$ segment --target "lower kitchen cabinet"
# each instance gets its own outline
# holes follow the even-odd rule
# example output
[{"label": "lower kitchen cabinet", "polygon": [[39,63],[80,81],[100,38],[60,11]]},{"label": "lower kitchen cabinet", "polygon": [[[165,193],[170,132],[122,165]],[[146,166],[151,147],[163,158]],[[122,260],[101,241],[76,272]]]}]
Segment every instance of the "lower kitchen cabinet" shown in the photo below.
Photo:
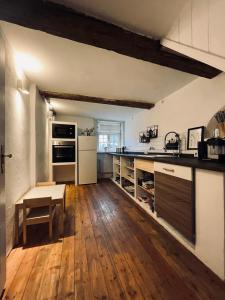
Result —
[{"label": "lower kitchen cabinet", "polygon": [[[113,156],[114,175],[113,180],[122,190],[126,192],[136,204],[169,232],[173,236],[208,267],[223,280],[225,279],[225,223],[224,219],[225,215],[224,203],[225,199],[225,172],[212,171],[205,169],[195,169],[188,166],[168,164],[163,162],[149,161],[138,158],[134,158],[134,165],[126,162],[132,161],[131,157],[127,158],[125,157]],[[147,191],[139,181],[143,179],[145,173],[153,175],[149,180],[154,181],[154,187]],[[134,196],[127,192],[122,185],[124,177],[133,184],[136,192]],[[148,204],[140,200],[140,196],[147,196],[151,200]],[[134,173],[134,180],[127,175]],[[125,169],[131,170],[129,172]]]},{"label": "lower kitchen cabinet", "polygon": [[[187,239],[193,243],[195,243],[195,206],[194,187],[193,182],[191,176],[191,169],[184,167],[179,167],[170,165],[169,169],[167,166],[163,167],[163,164],[160,164],[160,168],[161,172],[155,171],[155,206],[156,212],[158,217],[162,218],[175,228],[178,231]],[[156,169],[157,171],[157,164]]]},{"label": "lower kitchen cabinet", "polygon": [[222,279],[225,280],[225,173],[206,170],[197,169],[195,174],[196,192],[196,235],[195,254],[212,270]]}]

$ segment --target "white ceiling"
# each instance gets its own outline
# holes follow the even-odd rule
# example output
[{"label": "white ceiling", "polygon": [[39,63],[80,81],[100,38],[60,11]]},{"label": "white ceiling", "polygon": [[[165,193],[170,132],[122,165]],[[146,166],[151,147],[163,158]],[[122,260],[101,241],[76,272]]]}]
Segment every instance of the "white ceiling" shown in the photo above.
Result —
[{"label": "white ceiling", "polygon": [[167,34],[175,19],[188,0],[52,0],[56,2],[93,16],[128,29],[134,32],[157,38],[163,37]]},{"label": "white ceiling", "polygon": [[[42,32],[29,29],[5,22],[0,22],[2,28],[4,33],[15,52],[20,55],[20,62],[30,80],[38,85],[39,89],[46,90],[78,94],[105,98],[156,102],[184,86],[196,78],[195,76],[171,69],[118,54],[114,52],[75,42],[47,34]],[[167,10],[169,20],[173,14],[173,11],[177,11],[183,1],[169,1],[164,0],[150,1],[139,1],[105,1],[95,0],[93,1],[63,1],[82,5],[91,9],[98,7],[100,13],[107,12],[116,18],[123,18],[128,23],[139,24],[138,30],[147,29],[145,25],[159,36],[163,34],[171,20],[166,21],[165,11]],[[112,106],[82,103],[72,101],[67,108],[61,106],[62,113],[66,110],[69,112],[73,111],[80,115],[84,115],[94,117],[100,114],[106,116],[110,119],[122,118],[124,112],[125,119],[125,113],[135,112],[135,110]],[[129,2],[129,10],[124,10]],[[165,27],[158,23],[167,23]],[[135,10],[136,6],[136,18],[134,18]],[[161,5],[161,15],[159,10]],[[143,12],[143,18],[140,17]]]},{"label": "white ceiling", "polygon": [[57,114],[70,115],[70,116],[74,115],[79,116],[90,117],[98,119],[112,120],[116,120],[121,121],[125,120],[138,112],[142,110],[131,108],[118,106],[108,105],[97,104],[93,103],[93,104],[85,102],[79,102],[70,100],[52,99],[51,98],[51,103],[53,106]]},{"label": "white ceiling", "polygon": [[[3,30],[9,41],[16,53],[23,54],[24,59],[22,63],[26,73],[31,80],[36,83],[41,89],[59,92],[63,92],[101,97],[118,99],[139,100],[152,102],[156,102],[176,90],[190,82],[195,76],[171,69],[118,54],[113,52],[53,36],[42,32],[25,28],[12,24],[3,22],[2,24]],[[32,62],[29,68],[29,62],[30,58],[37,61],[32,69]],[[37,67],[39,61],[40,68]],[[25,62],[27,56],[28,62]]]}]

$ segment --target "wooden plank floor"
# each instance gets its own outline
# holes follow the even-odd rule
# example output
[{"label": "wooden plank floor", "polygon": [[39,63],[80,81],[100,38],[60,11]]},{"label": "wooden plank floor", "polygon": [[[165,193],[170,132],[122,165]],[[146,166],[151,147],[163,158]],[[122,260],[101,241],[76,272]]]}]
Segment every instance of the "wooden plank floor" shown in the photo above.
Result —
[{"label": "wooden plank floor", "polygon": [[220,280],[191,254],[179,244],[165,231],[135,207],[131,200],[124,194],[110,181],[103,181],[96,185],[80,186],[68,185],[66,197],[65,238],[59,239],[55,230],[55,237],[53,242],[49,244],[47,228],[43,225],[32,228],[28,232],[29,243],[26,248],[20,247],[13,249],[7,260],[7,280],[3,299],[74,299],[78,300],[107,299],[117,300],[122,299],[189,300],[204,299],[225,300],[225,284]]}]

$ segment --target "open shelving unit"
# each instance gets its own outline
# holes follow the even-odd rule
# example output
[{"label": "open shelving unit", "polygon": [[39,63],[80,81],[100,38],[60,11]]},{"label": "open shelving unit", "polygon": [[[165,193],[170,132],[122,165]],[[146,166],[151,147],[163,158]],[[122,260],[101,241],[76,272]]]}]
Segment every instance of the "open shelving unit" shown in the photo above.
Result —
[{"label": "open shelving unit", "polygon": [[134,160],[133,158],[121,157],[113,156],[113,181],[122,188],[125,193],[127,193],[130,197],[134,198],[135,190],[134,166]]},{"label": "open shelving unit", "polygon": [[134,197],[135,191],[135,181],[134,164],[134,160],[133,158],[125,157],[121,157],[121,184],[123,189],[132,197]]},{"label": "open shelving unit", "polygon": [[144,170],[136,168],[136,185],[135,183],[136,189],[135,198],[143,208],[149,212],[149,209],[153,214],[155,210],[155,201],[154,182],[154,172]]},{"label": "open shelving unit", "polygon": [[113,156],[113,181],[117,184],[121,186],[121,158],[116,156]]},{"label": "open shelving unit", "polygon": [[[131,157],[113,156],[113,176],[112,180],[131,198],[135,201],[135,203],[143,209],[149,214],[153,216],[157,216],[154,210],[154,169],[146,169],[141,166],[135,164],[135,159]],[[146,186],[145,182],[151,180],[152,182],[151,188],[148,188],[148,185]],[[144,199],[140,200],[140,198],[141,197]],[[146,197],[146,200],[143,198]]]},{"label": "open shelving unit", "polygon": [[[164,170],[169,172],[171,169],[166,168],[167,164],[150,160],[146,160],[135,157],[132,164],[132,157],[115,155],[117,159],[114,160],[115,166],[119,161],[120,167],[120,175],[119,180],[121,184],[115,182],[122,191],[127,194],[137,207],[143,211],[152,218],[164,228],[176,239],[187,248],[192,251],[193,247],[193,241],[178,228],[175,226],[161,214],[159,214],[159,187],[160,189],[158,173],[167,174],[161,172]],[[191,182],[190,178],[194,178],[190,167],[173,165],[174,172],[176,172],[171,180],[171,186],[169,192],[171,199],[169,208],[173,208],[176,203],[176,196],[177,190],[180,194],[180,189],[176,189],[176,186],[174,186],[175,178],[179,177]],[[130,186],[134,186],[134,192],[131,193],[125,189],[124,180],[126,180]],[[132,179],[127,181],[129,171],[134,172],[134,184]],[[183,192],[185,195],[187,187],[190,191],[190,183],[186,184]],[[160,182],[167,186],[168,182],[162,179]],[[188,193],[190,199],[191,192]],[[140,200],[140,196],[145,198]],[[186,205],[183,211],[186,211]],[[180,210],[178,210],[178,214],[180,215]],[[155,187],[157,188],[156,193],[155,192]],[[173,217],[174,211],[173,210],[172,215]]]},{"label": "open shelving unit", "polygon": [[[78,182],[78,162],[77,164],[78,159],[77,152],[77,123],[72,122],[52,121],[49,124],[49,177],[49,181],[64,182],[74,182],[76,186]],[[56,143],[66,143],[64,142],[68,142],[75,145],[75,162],[53,162],[53,157],[52,153],[53,145]],[[75,127],[75,137],[74,139],[66,138],[53,138],[52,133],[52,128],[53,124],[66,125],[74,125]]]}]

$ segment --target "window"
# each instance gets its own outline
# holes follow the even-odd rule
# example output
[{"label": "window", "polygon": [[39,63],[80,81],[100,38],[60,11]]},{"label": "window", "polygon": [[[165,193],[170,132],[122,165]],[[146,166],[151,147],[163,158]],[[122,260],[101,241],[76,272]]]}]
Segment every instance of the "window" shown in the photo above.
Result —
[{"label": "window", "polygon": [[113,121],[109,121],[97,120],[97,125],[98,145],[98,151],[102,152],[109,151],[115,151],[117,147],[121,147],[123,144],[123,136],[124,124],[123,122]]}]

